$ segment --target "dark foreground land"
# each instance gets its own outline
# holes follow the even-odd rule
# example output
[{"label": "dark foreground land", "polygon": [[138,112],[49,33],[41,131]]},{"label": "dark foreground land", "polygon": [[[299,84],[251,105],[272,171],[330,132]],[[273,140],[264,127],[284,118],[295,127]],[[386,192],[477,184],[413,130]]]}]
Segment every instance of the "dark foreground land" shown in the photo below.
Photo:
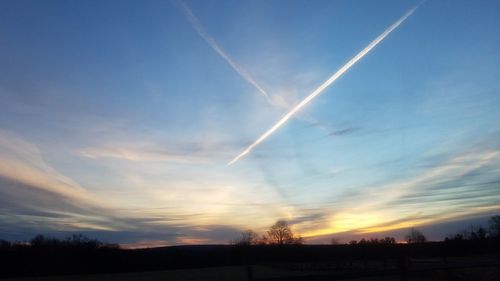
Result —
[{"label": "dark foreground land", "polygon": [[107,248],[89,249],[65,249],[23,247],[7,249],[0,252],[0,279],[11,280],[79,280],[83,281],[100,280],[148,281],[153,280],[351,280],[367,281],[374,280],[500,280],[500,244],[498,240],[480,241],[442,242],[415,244],[369,245],[301,245],[279,246],[231,246],[227,245],[185,246],[131,250]]}]

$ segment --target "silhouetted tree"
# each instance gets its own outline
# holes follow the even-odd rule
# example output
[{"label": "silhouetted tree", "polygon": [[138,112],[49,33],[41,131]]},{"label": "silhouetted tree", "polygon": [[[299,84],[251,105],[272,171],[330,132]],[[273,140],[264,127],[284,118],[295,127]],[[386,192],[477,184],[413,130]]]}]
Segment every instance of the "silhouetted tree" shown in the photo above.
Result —
[{"label": "silhouetted tree", "polygon": [[445,237],[445,241],[460,241],[464,240],[464,236],[460,233],[456,233],[458,234],[449,234]]},{"label": "silhouetted tree", "polygon": [[396,241],[394,237],[386,237],[381,239],[375,238],[371,238],[367,239],[363,238],[360,240],[359,241],[353,240],[349,242],[350,245],[354,245],[361,244],[361,245],[366,244],[396,244]]},{"label": "silhouetted tree", "polygon": [[494,215],[496,216],[492,216],[489,221],[489,228],[490,236],[495,237],[500,237],[500,215]]},{"label": "silhouetted tree", "polygon": [[286,244],[301,244],[304,242],[302,237],[295,237],[288,223],[284,220],[278,220],[275,224],[271,226],[267,232],[268,238],[272,244],[277,244],[281,245]]},{"label": "silhouetted tree", "polygon": [[470,225],[469,228],[463,231],[464,238],[468,240],[481,240],[486,239],[486,231],[483,227]]},{"label": "silhouetted tree", "polygon": [[460,241],[467,240],[472,241],[483,240],[487,239],[488,235],[488,233],[484,227],[471,225],[469,227],[456,234],[448,235],[445,239],[445,241]]},{"label": "silhouetted tree", "polygon": [[256,242],[257,245],[265,245],[270,244],[270,240],[269,239],[266,235],[262,235]]},{"label": "silhouetted tree", "polygon": [[63,240],[61,240],[54,238],[49,238],[39,234],[30,240],[29,244],[33,247],[58,248],[98,249],[99,248],[119,248],[119,244],[114,244],[104,243],[96,239],[92,239],[80,234],[75,234]]},{"label": "silhouetted tree", "polygon": [[368,244],[368,240],[364,238],[363,238],[356,243],[358,244]]},{"label": "silhouetted tree", "polygon": [[70,237],[67,237],[64,242],[67,246],[73,247],[86,248],[95,248],[108,247],[111,245],[109,244],[105,244],[102,242],[96,239],[92,239],[85,236],[81,234],[74,234]]},{"label": "silhouetted tree", "polygon": [[236,245],[253,245],[258,243],[258,234],[251,230],[246,230],[241,233],[241,235],[240,239],[235,242]]},{"label": "silhouetted tree", "polygon": [[486,239],[487,235],[487,231],[482,227],[479,227],[477,230],[477,238],[481,240]]},{"label": "silhouetted tree", "polygon": [[412,228],[408,231],[410,232],[405,236],[406,241],[409,243],[423,243],[427,241],[427,239],[423,233],[416,229]]},{"label": "silhouetted tree", "polygon": [[296,237],[294,237],[294,238],[291,242],[293,243],[291,244],[301,245],[305,243],[305,239],[301,236],[300,235]]},{"label": "silhouetted tree", "polygon": [[396,244],[396,239],[393,237],[386,237],[384,238],[380,240],[379,239],[379,243],[386,244]]},{"label": "silhouetted tree", "polygon": [[53,245],[55,244],[53,239],[46,238],[46,237],[40,234],[38,234],[30,240],[30,245],[34,247],[39,247]]}]

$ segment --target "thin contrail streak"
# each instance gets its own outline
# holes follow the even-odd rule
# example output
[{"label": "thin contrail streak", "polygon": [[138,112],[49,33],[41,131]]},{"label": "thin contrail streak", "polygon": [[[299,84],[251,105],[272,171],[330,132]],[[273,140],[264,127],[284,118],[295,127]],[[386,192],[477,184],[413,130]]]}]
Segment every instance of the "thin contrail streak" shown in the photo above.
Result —
[{"label": "thin contrail streak", "polygon": [[263,134],[253,143],[249,146],[241,153],[229,162],[227,165],[231,165],[250,152],[254,148],[268,137],[286,122],[303,107],[321,93],[329,86],[339,78],[357,62],[367,54],[412,14],[420,5],[420,4],[410,10],[388,28],[359,53],[350,60],[321,85],[293,108],[279,120],[279,121]]},{"label": "thin contrail streak", "polygon": [[[207,33],[198,19],[188,5],[182,1],[176,1],[183,11],[191,26],[195,29],[199,36],[203,38],[207,44],[229,64],[242,78],[250,84],[266,99],[267,103],[274,107],[289,111],[292,107],[278,103],[270,97],[270,96],[244,68],[236,63],[232,59],[219,45],[216,40]],[[301,116],[303,117],[295,116],[299,119],[315,126],[329,133],[331,130],[325,126],[320,124],[317,120],[309,116]]]},{"label": "thin contrail streak", "polygon": [[177,1],[177,2],[183,10],[184,14],[198,34],[206,41],[209,46],[227,62],[240,76],[250,84],[256,88],[266,99],[268,103],[273,104],[273,103],[268,94],[253,78],[245,69],[237,64],[219,45],[205,30],[198,19],[191,10],[185,3],[181,1]]}]

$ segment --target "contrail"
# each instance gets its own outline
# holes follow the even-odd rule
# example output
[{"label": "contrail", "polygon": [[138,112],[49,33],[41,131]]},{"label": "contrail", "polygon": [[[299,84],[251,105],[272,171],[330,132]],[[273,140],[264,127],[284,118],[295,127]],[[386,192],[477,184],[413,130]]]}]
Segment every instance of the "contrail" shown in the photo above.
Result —
[{"label": "contrail", "polygon": [[[231,57],[218,45],[217,41],[208,34],[198,19],[188,5],[180,0],[176,0],[177,4],[180,6],[191,25],[195,29],[199,36],[203,38],[211,48],[225,60],[242,78],[257,89],[258,92],[266,99],[267,103],[274,107],[286,110],[287,111],[291,109],[291,106],[285,105],[278,103],[270,97],[270,96],[244,68],[233,61]],[[315,126],[329,133],[331,130],[325,126],[320,124],[317,120],[309,116],[301,116],[303,117],[295,116],[299,119]]]},{"label": "contrail", "polygon": [[286,122],[303,107],[321,93],[348,70],[357,62],[367,54],[412,14],[423,2],[411,9],[398,20],[394,23],[360,52],[350,60],[321,85],[293,108],[279,120],[279,121],[263,134],[253,143],[227,164],[228,166],[234,163],[247,154],[254,148],[268,137]]},{"label": "contrail", "polygon": [[205,30],[198,19],[194,14],[187,4],[181,1],[177,1],[177,2],[183,10],[185,15],[193,27],[200,36],[208,43],[210,47],[226,61],[240,76],[250,84],[256,88],[266,99],[268,103],[273,104],[273,103],[268,94],[253,78],[244,68],[240,66],[235,62],[232,59]]}]

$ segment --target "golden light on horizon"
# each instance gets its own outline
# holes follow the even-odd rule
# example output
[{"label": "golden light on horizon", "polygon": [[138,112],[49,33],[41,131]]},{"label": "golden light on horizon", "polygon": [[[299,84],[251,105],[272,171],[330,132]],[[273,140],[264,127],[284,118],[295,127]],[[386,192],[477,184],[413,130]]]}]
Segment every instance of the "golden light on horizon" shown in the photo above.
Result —
[{"label": "golden light on horizon", "polygon": [[353,211],[351,212],[345,212],[334,215],[330,220],[330,222],[326,228],[323,228],[304,233],[304,237],[311,237],[332,234],[352,231],[356,231],[360,229],[364,229],[370,227],[374,227],[383,223],[384,223],[384,215],[371,212],[359,212]]}]

